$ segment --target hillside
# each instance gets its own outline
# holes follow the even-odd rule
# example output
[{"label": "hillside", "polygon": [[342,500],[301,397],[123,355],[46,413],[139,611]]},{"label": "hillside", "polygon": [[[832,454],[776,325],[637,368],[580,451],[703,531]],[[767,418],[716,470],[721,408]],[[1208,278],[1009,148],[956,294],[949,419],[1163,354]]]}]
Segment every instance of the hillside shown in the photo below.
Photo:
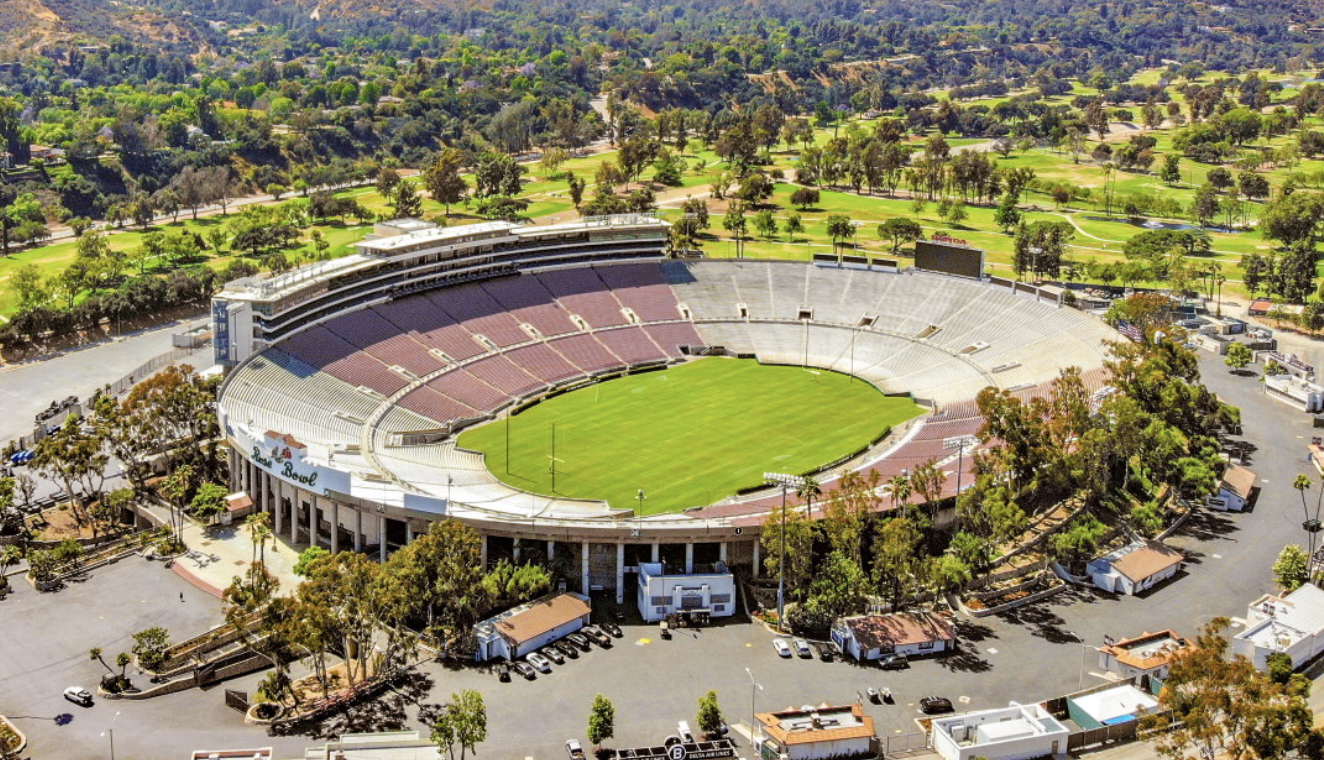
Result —
[{"label": "hillside", "polygon": [[103,44],[114,35],[164,50],[193,54],[210,52],[210,46],[198,25],[206,26],[204,18],[177,14],[153,3],[125,3],[102,0],[0,0],[0,59],[21,58],[28,54],[45,50],[58,43],[70,42],[87,45]]}]

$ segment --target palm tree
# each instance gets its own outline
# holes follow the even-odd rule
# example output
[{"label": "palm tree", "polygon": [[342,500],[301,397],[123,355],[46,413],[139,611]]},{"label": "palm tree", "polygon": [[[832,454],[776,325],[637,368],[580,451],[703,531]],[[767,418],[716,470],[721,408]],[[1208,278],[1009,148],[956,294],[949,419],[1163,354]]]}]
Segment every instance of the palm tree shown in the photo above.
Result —
[{"label": "palm tree", "polygon": [[[1318,498],[1313,518],[1306,502],[1305,493],[1311,486],[1310,478],[1304,474],[1298,474],[1293,482],[1293,486],[1301,495],[1304,522],[1302,527],[1308,532],[1308,568],[1313,568],[1315,559],[1314,558],[1316,535],[1319,530],[1319,516],[1321,504],[1321,498],[1324,498],[1324,490]],[[1313,573],[1308,573],[1311,577],[1313,581]]]},{"label": "palm tree", "polygon": [[797,496],[806,504],[806,515],[811,517],[812,513],[814,499],[821,495],[822,491],[818,482],[811,476],[805,476],[801,478],[800,484],[797,489]]},{"label": "palm tree", "polygon": [[249,532],[253,550],[253,557],[252,564],[260,566],[265,569],[265,543],[272,538],[271,521],[271,514],[267,512],[256,512],[246,518],[245,525]]},{"label": "palm tree", "polygon": [[905,473],[901,473],[891,478],[888,483],[893,502],[893,507],[895,511],[903,503],[908,504],[911,495],[913,491],[910,479]]}]

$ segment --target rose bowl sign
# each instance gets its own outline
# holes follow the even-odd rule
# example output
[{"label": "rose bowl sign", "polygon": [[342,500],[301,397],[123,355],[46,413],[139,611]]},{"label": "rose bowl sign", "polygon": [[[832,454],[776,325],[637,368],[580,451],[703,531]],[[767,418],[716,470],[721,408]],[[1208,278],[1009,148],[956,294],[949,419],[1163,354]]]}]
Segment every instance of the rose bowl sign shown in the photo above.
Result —
[{"label": "rose bowl sign", "polygon": [[348,474],[307,460],[308,447],[290,435],[271,431],[260,434],[255,434],[238,425],[228,426],[231,436],[242,451],[246,452],[249,460],[262,469],[274,476],[300,488],[320,494],[332,490],[342,493],[348,493],[350,489]]}]

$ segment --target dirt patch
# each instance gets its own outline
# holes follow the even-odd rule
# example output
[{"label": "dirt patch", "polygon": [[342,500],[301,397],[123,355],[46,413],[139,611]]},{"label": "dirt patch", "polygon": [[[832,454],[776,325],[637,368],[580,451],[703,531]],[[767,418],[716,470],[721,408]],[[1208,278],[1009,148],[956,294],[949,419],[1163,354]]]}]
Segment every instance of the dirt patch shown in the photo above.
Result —
[{"label": "dirt patch", "polygon": [[[35,540],[42,541],[59,541],[70,539],[93,538],[94,534],[90,525],[78,526],[72,507],[66,506],[50,509],[30,519],[29,526],[33,531]],[[107,532],[103,529],[99,529],[97,535],[103,535]]]}]

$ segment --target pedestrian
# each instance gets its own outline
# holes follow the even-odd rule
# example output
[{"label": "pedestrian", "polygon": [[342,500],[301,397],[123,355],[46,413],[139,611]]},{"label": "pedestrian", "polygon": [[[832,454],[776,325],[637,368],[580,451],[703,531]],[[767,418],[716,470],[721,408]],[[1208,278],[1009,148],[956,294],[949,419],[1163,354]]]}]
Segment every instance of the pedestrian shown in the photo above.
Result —
[{"label": "pedestrian", "polygon": [[185,600],[184,599],[184,595],[181,591],[180,594],[180,600],[182,604]]}]

